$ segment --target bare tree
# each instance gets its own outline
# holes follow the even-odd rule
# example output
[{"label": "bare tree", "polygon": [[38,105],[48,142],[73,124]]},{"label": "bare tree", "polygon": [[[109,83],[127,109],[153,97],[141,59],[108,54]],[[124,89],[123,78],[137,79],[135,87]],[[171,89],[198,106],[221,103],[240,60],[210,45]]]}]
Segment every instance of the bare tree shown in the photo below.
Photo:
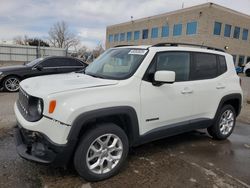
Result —
[{"label": "bare tree", "polygon": [[20,36],[17,36],[13,38],[14,44],[23,45],[29,45],[29,39],[27,35],[22,36],[24,37]]},{"label": "bare tree", "polygon": [[101,43],[95,47],[92,52],[92,53],[94,57],[95,58],[99,57],[98,56],[104,52],[104,48],[103,48]]},{"label": "bare tree", "polygon": [[75,34],[70,32],[68,26],[66,22],[63,21],[55,23],[50,29],[49,34],[49,40],[52,46],[61,48],[65,48],[67,49],[73,46],[75,46],[79,44],[79,40]]}]

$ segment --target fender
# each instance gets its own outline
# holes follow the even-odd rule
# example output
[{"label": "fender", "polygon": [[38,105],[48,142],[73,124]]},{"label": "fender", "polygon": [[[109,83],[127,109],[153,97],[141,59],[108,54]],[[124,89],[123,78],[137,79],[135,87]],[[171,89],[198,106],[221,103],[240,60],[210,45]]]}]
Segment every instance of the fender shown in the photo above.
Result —
[{"label": "fender", "polygon": [[240,113],[242,105],[242,94],[238,93],[233,93],[235,94],[230,94],[223,97],[222,98],[219,104],[213,120],[213,122],[215,122],[220,111],[220,110],[225,102],[226,102],[233,99],[237,99],[239,101],[238,108],[239,109],[235,109],[236,111],[236,118]]},{"label": "fender", "polygon": [[70,140],[77,140],[79,137],[80,132],[83,128],[87,126],[86,122],[88,122],[92,119],[99,118],[112,115],[124,115],[128,116],[129,120],[129,124],[125,126],[127,126],[129,134],[128,136],[130,141],[130,144],[133,145],[139,137],[139,125],[137,115],[135,109],[129,106],[119,106],[115,107],[112,107],[94,110],[93,111],[89,111],[79,115],[73,122],[72,126],[67,139]]}]

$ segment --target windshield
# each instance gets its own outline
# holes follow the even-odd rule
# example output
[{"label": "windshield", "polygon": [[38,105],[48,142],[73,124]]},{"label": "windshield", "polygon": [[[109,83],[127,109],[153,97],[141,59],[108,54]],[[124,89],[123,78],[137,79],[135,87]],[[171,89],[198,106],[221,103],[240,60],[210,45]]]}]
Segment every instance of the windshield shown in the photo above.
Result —
[{"label": "windshield", "polygon": [[147,52],[147,50],[143,49],[121,48],[115,48],[117,49],[112,49],[108,50],[99,57],[92,63],[86,68],[85,73],[92,76],[110,79],[117,79],[119,80],[128,78],[133,75],[143,60]]},{"label": "windshield", "polygon": [[44,58],[40,58],[36,59],[26,64],[28,66],[34,66],[35,65],[43,59]]}]

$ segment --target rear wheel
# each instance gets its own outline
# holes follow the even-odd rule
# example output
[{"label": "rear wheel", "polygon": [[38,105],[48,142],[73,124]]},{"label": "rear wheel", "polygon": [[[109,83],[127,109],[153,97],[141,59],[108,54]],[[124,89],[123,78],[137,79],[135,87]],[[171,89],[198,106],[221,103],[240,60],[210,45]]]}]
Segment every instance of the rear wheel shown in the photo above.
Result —
[{"label": "rear wheel", "polygon": [[127,136],[121,128],[114,124],[101,124],[84,134],[81,141],[76,150],[74,158],[74,164],[75,168],[79,174],[81,176],[85,179],[89,181],[98,181],[106,179],[118,173],[118,172],[125,160],[127,156],[129,145]]},{"label": "rear wheel", "polygon": [[208,133],[214,138],[219,140],[223,140],[229,137],[231,134],[235,126],[236,116],[235,109],[230,105],[226,105],[224,106],[223,106],[216,120],[214,125],[208,128]]},{"label": "rear wheel", "polygon": [[3,82],[3,86],[5,91],[14,92],[18,91],[19,89],[20,79],[18,77],[14,76],[10,76],[6,78],[5,79]]},{"label": "rear wheel", "polygon": [[246,76],[250,77],[250,69],[247,69],[245,72]]}]

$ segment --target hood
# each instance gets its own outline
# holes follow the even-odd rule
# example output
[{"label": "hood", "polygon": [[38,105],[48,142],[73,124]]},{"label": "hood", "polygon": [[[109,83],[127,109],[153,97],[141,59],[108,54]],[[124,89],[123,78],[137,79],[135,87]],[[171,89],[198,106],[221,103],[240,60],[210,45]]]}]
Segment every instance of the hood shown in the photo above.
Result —
[{"label": "hood", "polygon": [[105,86],[117,84],[119,82],[116,80],[112,80],[96,78],[91,76],[80,73],[70,73],[66,74],[62,74],[43,76],[35,77],[27,79],[21,82],[20,85],[27,93],[33,96],[41,97],[56,93],[74,90],[87,88],[91,88]]},{"label": "hood", "polygon": [[10,66],[2,67],[0,68],[0,72],[15,71],[22,70],[23,69],[27,69],[28,67],[24,65],[17,65],[15,66]]}]

